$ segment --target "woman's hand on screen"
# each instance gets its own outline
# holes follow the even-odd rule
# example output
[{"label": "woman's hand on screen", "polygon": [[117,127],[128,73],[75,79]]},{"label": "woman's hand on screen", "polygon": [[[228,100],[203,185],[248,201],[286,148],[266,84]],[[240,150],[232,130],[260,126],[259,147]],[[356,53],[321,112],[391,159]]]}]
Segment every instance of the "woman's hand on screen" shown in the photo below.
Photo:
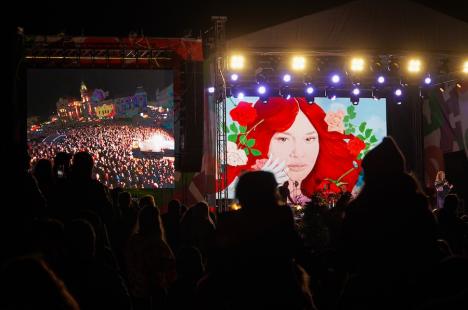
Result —
[{"label": "woman's hand on screen", "polygon": [[267,161],[261,169],[261,170],[270,172],[275,176],[276,182],[280,185],[289,180],[289,176],[287,175],[288,169],[284,161],[281,162],[277,159],[272,159],[274,158],[270,155],[268,160]]}]

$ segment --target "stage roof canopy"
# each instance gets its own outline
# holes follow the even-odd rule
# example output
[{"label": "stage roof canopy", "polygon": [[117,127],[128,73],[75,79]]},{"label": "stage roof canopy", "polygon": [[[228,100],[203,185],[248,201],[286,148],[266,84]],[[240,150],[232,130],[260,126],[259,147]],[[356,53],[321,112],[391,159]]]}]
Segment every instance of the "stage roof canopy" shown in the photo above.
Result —
[{"label": "stage roof canopy", "polygon": [[227,50],[237,50],[257,52],[274,52],[309,51],[337,53],[360,52],[390,54],[390,53],[403,54],[413,52],[424,54],[445,54],[453,56],[468,56],[468,23],[456,19],[414,2],[401,0],[377,3],[371,0],[358,0],[334,8],[306,16],[235,38],[227,42]]}]

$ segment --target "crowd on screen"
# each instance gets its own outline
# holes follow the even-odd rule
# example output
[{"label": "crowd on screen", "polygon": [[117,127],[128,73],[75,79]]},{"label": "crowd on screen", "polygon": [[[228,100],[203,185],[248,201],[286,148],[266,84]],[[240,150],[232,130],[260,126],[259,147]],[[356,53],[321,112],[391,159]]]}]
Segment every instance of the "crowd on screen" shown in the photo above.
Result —
[{"label": "crowd on screen", "polygon": [[95,177],[111,188],[121,187],[126,188],[163,188],[172,186],[174,182],[174,159],[168,158],[134,157],[132,150],[136,141],[146,141],[156,134],[168,139],[174,139],[162,129],[150,127],[138,127],[126,125],[97,125],[55,130],[55,138],[50,141],[46,140],[40,141],[30,141],[30,154],[33,164],[42,158],[51,159],[59,152],[64,152],[70,154],[85,150],[93,155],[95,162]]}]

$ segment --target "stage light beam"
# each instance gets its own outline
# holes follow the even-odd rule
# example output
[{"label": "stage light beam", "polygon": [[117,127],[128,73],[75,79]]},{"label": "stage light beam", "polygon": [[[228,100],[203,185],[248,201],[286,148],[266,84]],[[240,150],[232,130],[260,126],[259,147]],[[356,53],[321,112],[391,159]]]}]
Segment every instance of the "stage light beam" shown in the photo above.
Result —
[{"label": "stage light beam", "polygon": [[244,56],[240,55],[232,55],[230,59],[230,69],[235,70],[241,70],[244,68],[245,64],[245,60]]},{"label": "stage light beam", "polygon": [[305,57],[301,56],[294,56],[292,59],[292,69],[295,71],[302,71],[304,70],[306,65],[306,61]]},{"label": "stage light beam", "polygon": [[340,82],[340,76],[338,74],[334,74],[331,79],[332,82],[335,83],[335,84]]},{"label": "stage light beam", "polygon": [[410,73],[419,73],[421,71],[421,67],[422,65],[420,60],[418,59],[410,59],[409,63],[408,61],[408,66],[407,68]]},{"label": "stage light beam", "polygon": [[362,72],[364,69],[365,62],[363,58],[353,58],[351,61],[351,71],[356,72]]}]

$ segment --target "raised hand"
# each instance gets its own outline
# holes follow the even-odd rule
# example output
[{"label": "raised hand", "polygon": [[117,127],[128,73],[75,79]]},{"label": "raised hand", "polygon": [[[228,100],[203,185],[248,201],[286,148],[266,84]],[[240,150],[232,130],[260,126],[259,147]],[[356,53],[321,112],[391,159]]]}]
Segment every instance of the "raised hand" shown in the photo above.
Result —
[{"label": "raised hand", "polygon": [[275,177],[277,183],[280,185],[289,180],[289,176],[287,175],[288,169],[284,161],[281,161],[281,162],[277,159],[273,159],[273,158],[270,153],[269,158],[262,168],[260,170],[272,172]]}]

